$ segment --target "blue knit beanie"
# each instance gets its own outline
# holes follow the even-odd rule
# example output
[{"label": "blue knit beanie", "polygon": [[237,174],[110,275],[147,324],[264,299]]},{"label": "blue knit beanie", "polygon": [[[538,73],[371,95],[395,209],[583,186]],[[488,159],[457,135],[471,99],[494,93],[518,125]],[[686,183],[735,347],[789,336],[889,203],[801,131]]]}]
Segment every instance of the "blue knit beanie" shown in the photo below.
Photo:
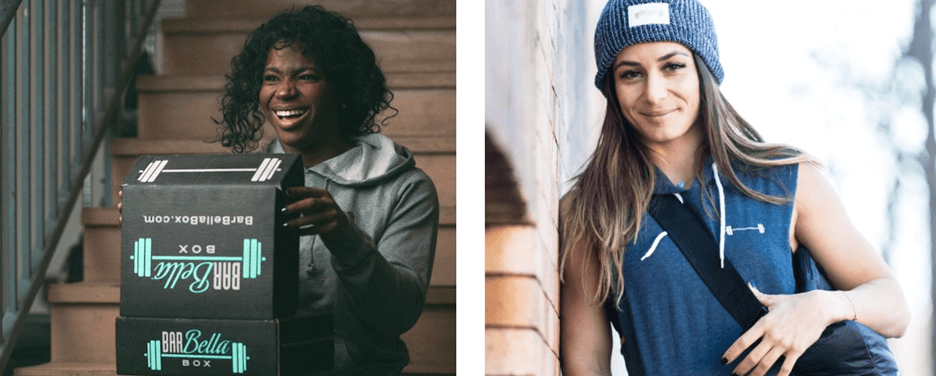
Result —
[{"label": "blue knit beanie", "polygon": [[595,83],[599,90],[603,89],[606,76],[618,53],[630,45],[648,42],[667,41],[680,43],[701,57],[719,84],[725,76],[719,61],[717,39],[712,20],[707,10],[696,0],[609,0],[603,10],[596,28],[594,40],[595,54],[598,70]]}]

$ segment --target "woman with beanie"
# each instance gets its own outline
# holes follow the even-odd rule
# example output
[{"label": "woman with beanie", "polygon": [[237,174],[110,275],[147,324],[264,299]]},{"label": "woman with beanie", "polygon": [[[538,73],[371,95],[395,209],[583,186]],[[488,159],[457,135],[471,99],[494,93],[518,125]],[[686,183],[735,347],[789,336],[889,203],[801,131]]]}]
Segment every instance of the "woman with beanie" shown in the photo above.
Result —
[{"label": "woman with beanie", "polygon": [[[850,221],[836,193],[820,172],[815,159],[794,147],[768,143],[731,106],[718,89],[723,77],[713,23],[706,9],[695,0],[610,0],[603,10],[595,34],[595,52],[598,69],[595,83],[608,102],[598,145],[571,190],[561,201],[562,244],[561,355],[563,375],[610,374],[611,334],[609,320],[620,336],[626,365],[630,375],[789,375],[797,360],[833,322],[855,320],[886,337],[901,337],[909,322],[909,306],[890,269]],[[650,212],[653,197],[674,196],[701,220],[716,242],[722,267],[729,259],[759,301],[770,310],[746,330],[729,314]],[[836,290],[816,290],[797,293],[791,260],[797,252],[809,252]]]}]

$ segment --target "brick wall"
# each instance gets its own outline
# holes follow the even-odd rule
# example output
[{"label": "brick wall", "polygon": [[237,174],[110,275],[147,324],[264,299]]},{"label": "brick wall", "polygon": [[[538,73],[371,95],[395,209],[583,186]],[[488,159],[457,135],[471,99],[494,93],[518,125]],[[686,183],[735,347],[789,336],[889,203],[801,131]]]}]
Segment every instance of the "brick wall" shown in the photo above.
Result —
[{"label": "brick wall", "polygon": [[603,1],[540,0],[534,1],[486,0],[485,10],[486,88],[486,232],[485,294],[486,374],[491,375],[558,375],[558,314],[559,292],[558,269],[558,202],[571,177],[586,158],[594,143],[601,96],[591,85],[594,69],[591,38],[595,8],[600,11]]}]

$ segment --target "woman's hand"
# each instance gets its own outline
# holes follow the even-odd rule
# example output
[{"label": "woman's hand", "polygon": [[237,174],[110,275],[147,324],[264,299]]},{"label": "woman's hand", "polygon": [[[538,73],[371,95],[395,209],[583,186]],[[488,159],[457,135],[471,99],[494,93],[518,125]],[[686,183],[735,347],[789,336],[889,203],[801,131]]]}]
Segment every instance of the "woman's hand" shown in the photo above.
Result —
[{"label": "woman's hand", "polygon": [[332,240],[341,237],[347,230],[349,226],[349,221],[347,216],[334,200],[327,190],[309,187],[294,187],[286,190],[287,196],[298,200],[282,208],[284,214],[300,214],[301,216],[284,223],[284,227],[297,230],[300,235],[313,235],[317,234],[326,239]]},{"label": "woman's hand", "polygon": [[841,299],[846,298],[839,292],[817,290],[793,295],[772,295],[761,293],[755,287],[749,286],[759,300],[770,312],[760,319],[733,344],[724,355],[723,362],[731,363],[748,348],[760,341],[747,356],[738,364],[733,373],[737,375],[764,375],[781,357],[785,357],[778,376],[785,376],[790,374],[797,359],[813,344],[817,341],[826,327],[835,321],[833,305],[842,305]]},{"label": "woman's hand", "polygon": [[118,192],[118,201],[117,205],[118,213],[118,226],[119,228],[122,224],[122,187]]}]

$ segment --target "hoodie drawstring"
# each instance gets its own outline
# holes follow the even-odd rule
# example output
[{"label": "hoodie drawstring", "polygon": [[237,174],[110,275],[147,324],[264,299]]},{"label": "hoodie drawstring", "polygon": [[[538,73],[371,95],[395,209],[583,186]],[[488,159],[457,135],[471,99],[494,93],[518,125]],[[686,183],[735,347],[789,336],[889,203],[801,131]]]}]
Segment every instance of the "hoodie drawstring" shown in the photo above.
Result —
[{"label": "hoodie drawstring", "polygon": [[720,229],[719,250],[719,254],[721,262],[721,268],[724,268],[724,247],[726,228],[726,221],[724,189],[720,181],[717,164],[713,162],[712,168],[719,195],[719,207]]}]

